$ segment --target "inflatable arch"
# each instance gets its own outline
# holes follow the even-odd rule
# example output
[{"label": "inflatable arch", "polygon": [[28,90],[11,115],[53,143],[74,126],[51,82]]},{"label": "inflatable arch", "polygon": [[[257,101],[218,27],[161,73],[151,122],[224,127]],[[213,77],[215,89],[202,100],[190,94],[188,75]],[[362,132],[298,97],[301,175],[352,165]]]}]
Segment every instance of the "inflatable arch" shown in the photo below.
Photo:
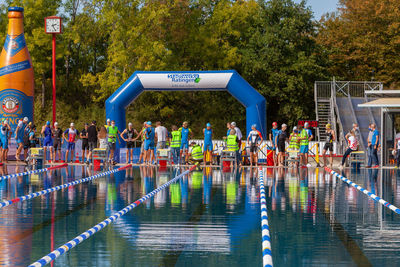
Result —
[{"label": "inflatable arch", "polygon": [[246,109],[246,124],[247,134],[251,129],[251,125],[256,124],[259,131],[266,137],[266,99],[260,94],[245,80],[234,70],[226,70],[224,71],[165,71],[159,72],[137,71],[117,90],[106,100],[106,117],[116,121],[116,126],[120,129],[125,129],[126,125],[125,110],[142,92],[147,91],[227,91],[241,103]]}]

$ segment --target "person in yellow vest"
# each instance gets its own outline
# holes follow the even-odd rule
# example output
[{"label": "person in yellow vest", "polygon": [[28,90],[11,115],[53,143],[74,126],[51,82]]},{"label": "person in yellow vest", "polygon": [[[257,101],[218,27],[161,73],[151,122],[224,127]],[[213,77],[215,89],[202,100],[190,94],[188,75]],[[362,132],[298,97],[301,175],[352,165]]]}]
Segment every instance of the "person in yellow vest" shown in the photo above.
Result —
[{"label": "person in yellow vest", "polygon": [[109,161],[113,164],[115,164],[114,157],[114,152],[116,148],[116,141],[118,140],[119,144],[120,142],[119,135],[121,134],[116,125],[114,120],[111,121],[111,127],[110,125],[107,129],[108,137],[108,141],[109,151],[110,149]]},{"label": "person in yellow vest", "polygon": [[300,164],[302,164],[302,166],[308,166],[308,160],[309,142],[313,139],[313,135],[310,129],[309,128],[309,124],[307,121],[304,125],[304,127],[300,132]]},{"label": "person in yellow vest", "polygon": [[[300,149],[300,143],[298,130],[296,126],[293,128],[293,132],[291,134],[289,138],[289,143],[288,150],[289,152],[298,153]],[[297,155],[296,158],[297,160]],[[296,164],[297,166],[297,163]]]},{"label": "person in yellow vest", "polygon": [[239,165],[240,154],[239,149],[239,140],[236,134],[236,130],[231,128],[229,136],[227,138],[227,150],[230,151],[235,151],[236,153],[236,164]]},{"label": "person in yellow vest", "polygon": [[202,148],[195,142],[190,143],[189,159],[190,164],[195,164],[198,168],[200,164],[202,161],[203,163],[203,155]]},{"label": "person in yellow vest", "polygon": [[324,166],[327,166],[326,153],[327,152],[329,151],[330,155],[329,154],[330,160],[330,167],[332,167],[333,163],[333,143],[336,139],[335,133],[334,130],[331,129],[331,124],[327,124],[326,127],[326,142],[323,148],[323,152],[322,155],[324,159]]},{"label": "person in yellow vest", "polygon": [[172,126],[171,137],[171,141],[170,146],[174,164],[179,164],[180,160],[180,152],[181,142],[182,136],[181,138],[181,133],[178,129],[176,125],[174,125]]}]

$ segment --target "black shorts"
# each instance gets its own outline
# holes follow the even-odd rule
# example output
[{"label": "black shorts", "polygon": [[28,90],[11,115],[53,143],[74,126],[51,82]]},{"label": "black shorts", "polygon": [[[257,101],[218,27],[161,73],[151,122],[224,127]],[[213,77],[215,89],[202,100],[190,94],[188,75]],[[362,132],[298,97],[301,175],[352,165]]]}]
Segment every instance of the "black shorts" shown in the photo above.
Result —
[{"label": "black shorts", "polygon": [[278,150],[278,152],[285,152],[285,142],[278,142],[277,146]]},{"label": "black shorts", "polygon": [[333,143],[325,143],[324,148],[323,146],[323,150],[329,151],[333,152]]},{"label": "black shorts", "polygon": [[134,148],[134,142],[127,142],[127,148],[130,149]]},{"label": "black shorts", "polygon": [[97,142],[94,142],[90,141],[89,144],[89,151],[93,151],[97,146]]},{"label": "black shorts", "polygon": [[62,145],[61,144],[61,140],[54,139],[53,145],[54,151],[61,150]]},{"label": "black shorts", "polygon": [[250,152],[252,153],[256,153],[258,149],[258,148],[257,144],[251,144],[250,147]]},{"label": "black shorts", "polygon": [[87,141],[83,141],[82,144],[82,150],[89,150],[89,142]]}]

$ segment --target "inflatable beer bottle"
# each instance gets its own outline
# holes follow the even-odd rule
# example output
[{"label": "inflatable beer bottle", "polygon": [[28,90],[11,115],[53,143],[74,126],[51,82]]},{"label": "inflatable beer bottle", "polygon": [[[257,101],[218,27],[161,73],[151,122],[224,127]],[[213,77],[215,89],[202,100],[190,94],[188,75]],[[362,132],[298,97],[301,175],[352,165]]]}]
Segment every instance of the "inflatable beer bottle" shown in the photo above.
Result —
[{"label": "inflatable beer bottle", "polygon": [[9,20],[8,31],[4,45],[0,57],[0,118],[7,118],[14,133],[19,120],[28,117],[29,121],[33,121],[33,108],[34,86],[34,74],[31,59],[26,44],[24,35],[23,18],[23,7],[10,7],[8,15]]}]

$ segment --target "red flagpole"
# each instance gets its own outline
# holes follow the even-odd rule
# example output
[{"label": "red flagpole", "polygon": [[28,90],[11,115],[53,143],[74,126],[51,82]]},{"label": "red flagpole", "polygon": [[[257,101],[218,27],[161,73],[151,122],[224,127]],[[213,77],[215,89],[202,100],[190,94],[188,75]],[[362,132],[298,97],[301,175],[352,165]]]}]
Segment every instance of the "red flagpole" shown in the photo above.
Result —
[{"label": "red flagpole", "polygon": [[56,34],[53,33],[52,36],[52,80],[53,84],[52,88],[53,92],[53,101],[52,105],[53,113],[53,126],[56,121]]}]

